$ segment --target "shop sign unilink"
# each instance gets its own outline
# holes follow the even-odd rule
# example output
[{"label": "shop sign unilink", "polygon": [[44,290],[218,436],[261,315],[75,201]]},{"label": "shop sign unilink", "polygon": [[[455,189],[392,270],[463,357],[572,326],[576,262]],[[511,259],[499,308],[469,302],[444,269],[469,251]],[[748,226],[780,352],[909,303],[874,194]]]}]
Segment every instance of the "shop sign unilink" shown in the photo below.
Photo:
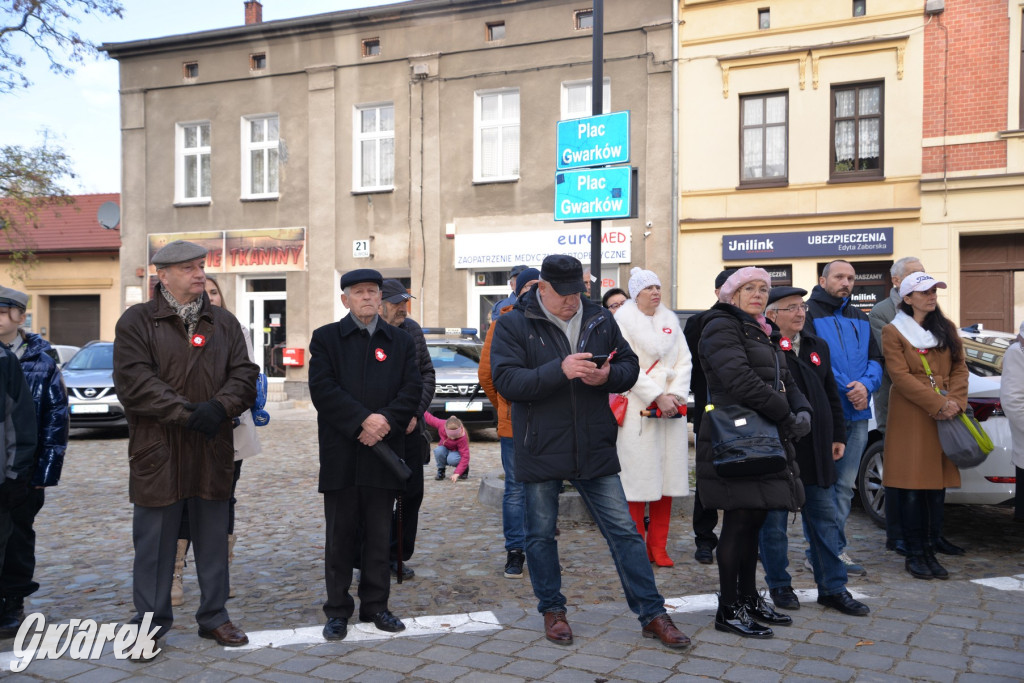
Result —
[{"label": "shop sign unilink", "polygon": [[724,235],[722,241],[722,254],[725,261],[789,257],[855,257],[893,253],[893,227],[780,233],[765,233],[734,235]]}]

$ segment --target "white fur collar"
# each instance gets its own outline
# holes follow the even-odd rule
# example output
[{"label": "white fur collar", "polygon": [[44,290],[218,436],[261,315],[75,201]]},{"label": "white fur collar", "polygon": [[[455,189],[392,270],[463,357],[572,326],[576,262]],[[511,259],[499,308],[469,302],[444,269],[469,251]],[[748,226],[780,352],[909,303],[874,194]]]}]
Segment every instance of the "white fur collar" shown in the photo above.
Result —
[{"label": "white fur collar", "polygon": [[[621,306],[614,316],[617,323],[628,335],[631,346],[652,358],[666,358],[671,350],[683,341],[678,319],[674,312],[662,305],[657,308],[653,316],[648,316],[639,310],[634,300],[630,299]],[[670,332],[666,333],[667,328]]]},{"label": "white fur collar", "polygon": [[922,327],[910,316],[901,310],[898,310],[892,323],[906,339],[915,347],[921,349],[929,349],[934,348],[938,345],[938,341],[933,334]]}]

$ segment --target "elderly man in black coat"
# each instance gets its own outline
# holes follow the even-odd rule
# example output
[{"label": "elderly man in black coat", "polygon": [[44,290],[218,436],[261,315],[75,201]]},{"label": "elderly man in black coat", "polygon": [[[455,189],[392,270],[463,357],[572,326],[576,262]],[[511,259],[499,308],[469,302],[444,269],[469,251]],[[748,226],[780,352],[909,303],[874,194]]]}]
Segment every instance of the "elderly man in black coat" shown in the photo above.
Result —
[{"label": "elderly man in black coat", "polygon": [[358,589],[361,621],[373,622],[378,629],[393,632],[404,630],[404,624],[387,609],[390,590],[389,543],[392,512],[397,492],[406,486],[374,447],[384,443],[400,458],[404,453],[406,429],[414,416],[421,396],[422,384],[414,342],[408,333],[385,322],[377,313],[381,302],[382,276],[373,269],[357,269],[341,277],[342,301],[350,313],[341,320],[316,329],[310,343],[309,390],[318,418],[320,465],[319,491],[324,494],[326,526],[325,571],[327,598],[323,609],[328,619],[322,635],[328,640],[343,640],[355,604],[349,592],[357,553],[361,550],[362,571]]},{"label": "elderly man in black coat", "polygon": [[[796,457],[806,497],[801,513],[809,560],[818,589],[818,603],[849,615],[862,616],[869,614],[869,608],[853,598],[846,588],[847,572],[839,555],[839,529],[836,517],[836,469],[833,461],[843,458],[846,437],[845,424],[838,389],[832,372],[828,345],[806,328],[806,305],[803,300],[807,290],[788,286],[777,286],[770,291],[765,316],[776,324],[782,335],[780,342],[791,374],[812,408],[812,428],[810,437],[795,441]],[[770,594],[776,606],[785,609],[799,609],[799,603],[786,570],[788,546],[785,510],[771,510],[762,526],[759,539],[760,553]]]},{"label": "elderly man in black coat", "polygon": [[633,523],[618,475],[620,468],[616,448],[618,428],[608,402],[608,392],[624,392],[634,385],[639,373],[639,362],[608,310],[579,297],[584,288],[581,262],[568,255],[550,255],[543,261],[539,283],[519,298],[514,309],[498,318],[491,348],[492,377],[498,393],[511,402],[515,453],[515,477],[524,486],[526,549],[531,582],[544,618],[546,639],[560,645],[572,644],[574,638],[566,617],[566,598],[561,592],[560,568],[555,537],[559,490],[565,478],[573,483],[608,543],[630,608],[640,619],[643,637],[656,638],[669,647],[686,648],[691,640],[674,626],[657,589],[645,546]]}]

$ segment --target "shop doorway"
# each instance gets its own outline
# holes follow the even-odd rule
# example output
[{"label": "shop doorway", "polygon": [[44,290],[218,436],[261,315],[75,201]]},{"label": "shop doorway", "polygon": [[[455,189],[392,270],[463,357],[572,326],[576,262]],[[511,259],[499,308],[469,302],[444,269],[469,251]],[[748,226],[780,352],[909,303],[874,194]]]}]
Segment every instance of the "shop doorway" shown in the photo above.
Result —
[{"label": "shop doorway", "polygon": [[286,279],[282,278],[245,279],[240,297],[242,304],[239,316],[250,331],[253,342],[255,361],[260,367],[260,371],[266,374],[269,381],[283,381],[285,377],[285,368],[283,364],[283,351],[286,344],[287,317],[286,294]]}]

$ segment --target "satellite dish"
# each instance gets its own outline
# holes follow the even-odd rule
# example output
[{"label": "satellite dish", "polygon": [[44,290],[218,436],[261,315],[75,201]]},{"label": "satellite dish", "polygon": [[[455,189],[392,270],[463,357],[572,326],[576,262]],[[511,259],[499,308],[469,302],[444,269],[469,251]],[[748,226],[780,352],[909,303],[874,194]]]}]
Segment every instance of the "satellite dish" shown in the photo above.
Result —
[{"label": "satellite dish", "polygon": [[100,206],[97,213],[97,218],[99,223],[104,229],[113,230],[117,229],[120,222],[120,210],[118,204],[112,201],[107,201]]}]

